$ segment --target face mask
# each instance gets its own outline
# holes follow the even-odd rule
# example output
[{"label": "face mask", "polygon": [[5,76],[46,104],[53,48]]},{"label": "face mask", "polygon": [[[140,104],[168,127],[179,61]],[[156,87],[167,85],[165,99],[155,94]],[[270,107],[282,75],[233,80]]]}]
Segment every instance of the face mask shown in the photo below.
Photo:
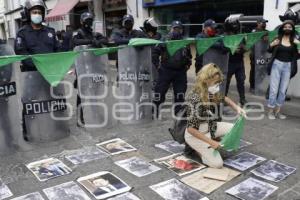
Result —
[{"label": "face mask", "polygon": [[291,29],[284,29],[283,32],[284,30],[284,34],[289,35],[293,32],[292,31]]},{"label": "face mask", "polygon": [[33,14],[32,13],[31,18],[32,23],[37,24],[41,24],[42,22],[42,15],[37,14]]},{"label": "face mask", "polygon": [[210,37],[214,37],[216,34],[216,33],[215,29],[214,29],[210,27],[206,29],[208,30],[206,31],[208,36]]},{"label": "face mask", "polygon": [[220,90],[220,84],[218,84],[208,87],[208,90],[209,94],[215,94],[219,92]]},{"label": "face mask", "polygon": [[178,40],[182,39],[182,34],[178,32],[172,32],[172,36],[171,34],[173,40]]}]

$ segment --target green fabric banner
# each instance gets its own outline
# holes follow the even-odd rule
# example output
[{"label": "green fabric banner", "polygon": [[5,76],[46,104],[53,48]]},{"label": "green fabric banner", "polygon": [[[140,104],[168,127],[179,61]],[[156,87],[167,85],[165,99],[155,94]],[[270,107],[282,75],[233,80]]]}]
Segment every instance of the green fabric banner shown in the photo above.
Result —
[{"label": "green fabric banner", "polygon": [[94,49],[89,49],[84,51],[92,51],[96,56],[100,56],[106,54],[114,53],[118,51],[120,49],[125,47],[122,46],[117,46],[119,47],[102,48]]},{"label": "green fabric banner", "polygon": [[1,56],[0,59],[0,67],[2,67],[15,62],[21,61],[29,57],[30,56],[22,55],[14,55],[10,56]]},{"label": "green fabric banner", "polygon": [[273,30],[275,31],[270,31],[268,35],[269,42],[271,43],[278,35],[278,30]]},{"label": "green fabric banner", "polygon": [[240,141],[244,132],[245,118],[246,117],[240,116],[236,122],[235,123],[232,129],[222,138],[221,142],[222,148],[228,151],[236,151],[238,150],[240,145]]},{"label": "green fabric banner", "polygon": [[69,51],[71,52],[65,52],[46,54],[41,54],[33,55],[31,56],[33,61],[35,65],[38,70],[42,75],[51,85],[52,86],[57,86],[59,83],[64,77],[71,67],[79,53],[80,52]]},{"label": "green fabric banner", "polygon": [[195,39],[189,38],[190,39],[178,40],[174,40],[166,41],[167,50],[170,56],[173,56],[178,50],[183,48],[189,45],[195,41]]},{"label": "green fabric banner", "polygon": [[134,46],[132,47],[139,46],[154,45],[162,43],[161,41],[152,39],[142,38],[133,38],[135,39],[131,39],[129,42],[128,46]]},{"label": "green fabric banner", "polygon": [[223,38],[223,42],[225,46],[226,47],[230,49],[232,55],[233,54],[234,54],[237,49],[244,38],[245,38],[246,34],[238,34],[236,35],[230,35],[226,36]]},{"label": "green fabric banner", "polygon": [[198,55],[202,55],[204,53],[213,45],[219,40],[223,37],[214,37],[212,38],[206,38],[200,39],[196,39],[196,47],[197,53]]},{"label": "green fabric banner", "polygon": [[246,37],[246,50],[250,50],[254,44],[258,42],[266,33],[267,35],[267,32],[265,31],[261,32],[258,32],[248,33]]}]

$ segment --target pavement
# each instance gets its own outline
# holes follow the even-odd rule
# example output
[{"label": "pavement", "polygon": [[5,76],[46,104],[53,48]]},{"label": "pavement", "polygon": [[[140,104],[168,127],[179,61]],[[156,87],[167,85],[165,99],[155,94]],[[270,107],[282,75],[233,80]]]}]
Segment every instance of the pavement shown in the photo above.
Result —
[{"label": "pavement", "polygon": [[[5,184],[6,183],[13,193],[15,197],[38,191],[47,199],[42,192],[43,189],[67,182],[74,181],[80,177],[101,171],[110,171],[119,177],[132,187],[132,193],[145,200],[158,200],[163,199],[148,187],[148,186],[174,178],[180,178],[174,173],[162,167],[162,170],[141,178],[136,177],[114,164],[115,161],[137,155],[147,158],[150,161],[170,154],[160,149],[154,147],[154,145],[171,139],[168,129],[172,125],[172,120],[167,113],[162,120],[142,124],[128,125],[117,124],[113,127],[89,131],[76,127],[76,117],[74,116],[70,123],[71,133],[70,137],[54,142],[39,144],[29,144],[30,148],[26,151],[19,151],[0,156],[0,176]],[[300,118],[295,115],[289,115],[287,120],[277,120],[271,121],[266,118],[256,121],[247,121],[245,128],[244,139],[254,144],[241,150],[259,155],[271,161],[271,159],[299,168],[300,166]],[[89,162],[85,164],[76,166],[68,161],[64,157],[69,151],[77,149],[90,147],[100,142],[115,138],[117,137],[122,138],[138,149],[138,151]],[[70,174],[44,182],[39,182],[30,171],[26,168],[25,164],[47,158],[54,157],[60,159],[74,171]],[[300,199],[300,174],[298,169],[296,172],[281,182],[277,183],[268,182],[280,188],[267,199],[278,200],[293,200]],[[204,195],[213,200],[230,200],[235,198],[225,193],[226,190],[250,177],[255,177],[250,172],[251,168],[209,195]],[[285,109],[289,114],[289,110],[295,112],[300,112],[298,100],[294,99]],[[264,98],[247,94],[248,101],[253,101],[265,103]],[[233,99],[238,99],[233,83],[230,95]],[[75,97],[72,98],[73,103],[75,106]],[[192,78],[190,77],[191,82],[193,82]],[[93,199],[91,195],[87,194]]]}]

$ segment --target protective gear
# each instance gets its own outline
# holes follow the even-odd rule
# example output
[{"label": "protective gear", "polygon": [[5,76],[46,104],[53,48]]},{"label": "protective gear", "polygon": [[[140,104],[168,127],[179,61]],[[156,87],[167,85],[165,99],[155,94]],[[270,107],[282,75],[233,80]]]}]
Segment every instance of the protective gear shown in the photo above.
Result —
[{"label": "protective gear", "polygon": [[179,32],[172,32],[171,35],[171,40],[178,40],[182,39],[182,34]]},{"label": "protective gear", "polygon": [[290,29],[284,29],[284,34],[286,35],[290,35],[292,32],[292,30]]},{"label": "protective gear", "polygon": [[85,13],[81,14],[80,19],[80,21],[83,26],[83,28],[88,29],[86,30],[90,30],[92,29],[93,21],[94,18],[92,14],[88,12],[83,12]]},{"label": "protective gear", "polygon": [[299,16],[297,12],[293,12],[292,10],[287,10],[284,15],[280,15],[279,17],[282,22],[286,21],[287,20],[291,20],[295,23],[298,23],[299,19]]},{"label": "protective gear", "polygon": [[225,19],[224,27],[225,31],[225,32],[229,32],[238,33],[240,30],[240,23],[238,19],[238,18],[229,17]]},{"label": "protective gear", "polygon": [[154,32],[152,33],[156,34],[158,26],[159,25],[155,22],[154,18],[151,18],[147,19],[144,21],[143,28],[142,28],[146,33],[149,32]]},{"label": "protective gear", "polygon": [[177,21],[173,21],[171,25],[172,28],[178,28],[183,29],[183,26],[181,22],[176,20]]},{"label": "protective gear", "polygon": [[133,16],[128,14],[129,15],[124,15],[122,21],[122,26],[125,27],[126,25],[126,23],[134,25],[132,24],[134,24],[134,20]]},{"label": "protective gear", "polygon": [[207,88],[209,89],[208,90],[209,94],[213,94],[213,95],[219,92],[220,92],[220,84],[216,84]]},{"label": "protective gear", "polygon": [[32,14],[31,17],[31,22],[34,24],[41,24],[43,19],[42,15],[36,14]]},{"label": "protective gear", "polygon": [[26,0],[25,3],[24,12],[26,17],[28,21],[31,21],[30,11],[34,8],[37,7],[41,9],[43,13],[42,18],[44,21],[46,10],[46,6],[43,0]]},{"label": "protective gear", "polygon": [[206,33],[208,36],[209,37],[214,37],[216,34],[216,30],[214,28],[210,27],[206,28]]}]

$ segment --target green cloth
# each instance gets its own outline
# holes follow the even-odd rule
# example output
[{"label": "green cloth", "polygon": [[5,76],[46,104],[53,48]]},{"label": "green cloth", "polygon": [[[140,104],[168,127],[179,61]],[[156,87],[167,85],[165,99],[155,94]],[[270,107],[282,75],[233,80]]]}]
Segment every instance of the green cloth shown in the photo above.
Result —
[{"label": "green cloth", "polygon": [[35,65],[37,69],[42,75],[51,85],[52,86],[57,86],[59,83],[64,77],[71,67],[79,53],[79,52],[70,51],[70,52],[51,53],[49,54],[41,54],[33,55],[32,58],[33,62]]},{"label": "green cloth", "polygon": [[161,41],[152,39],[144,38],[132,38],[134,39],[130,39],[128,46],[133,46],[131,47],[139,46],[154,45],[162,43]]},{"label": "green cloth", "polygon": [[25,59],[29,57],[25,55],[13,55],[11,56],[1,56],[0,59],[0,67],[2,67],[12,63],[24,60]]},{"label": "green cloth", "polygon": [[224,37],[223,40],[225,47],[229,48],[231,52],[231,54],[234,54],[237,49],[241,43],[244,38],[245,38],[245,34],[239,34],[235,35],[229,35]]},{"label": "green cloth", "polygon": [[170,56],[173,56],[178,50],[183,48],[189,45],[195,41],[194,39],[190,38],[189,39],[179,40],[174,40],[166,41],[167,50]]},{"label": "green cloth", "polygon": [[250,50],[254,44],[258,42],[267,32],[265,31],[261,31],[263,32],[258,32],[248,33],[246,37],[246,50]]},{"label": "green cloth", "polygon": [[104,48],[90,49],[84,51],[91,51],[95,54],[93,55],[100,56],[106,54],[108,54],[113,53],[118,51],[120,49],[125,47],[119,46],[117,47]]},{"label": "green cloth", "polygon": [[196,39],[196,47],[197,53],[198,55],[202,55],[204,53],[213,45],[219,40],[222,38],[220,37],[215,37],[211,38],[206,38]]},{"label": "green cloth", "polygon": [[240,145],[240,141],[244,132],[245,118],[246,117],[240,116],[236,122],[235,123],[232,129],[222,138],[221,142],[222,148],[228,151],[236,151],[238,150]]},{"label": "green cloth", "polygon": [[271,42],[278,36],[278,30],[273,30],[275,31],[270,31],[268,35],[269,39],[268,37],[270,43]]}]

